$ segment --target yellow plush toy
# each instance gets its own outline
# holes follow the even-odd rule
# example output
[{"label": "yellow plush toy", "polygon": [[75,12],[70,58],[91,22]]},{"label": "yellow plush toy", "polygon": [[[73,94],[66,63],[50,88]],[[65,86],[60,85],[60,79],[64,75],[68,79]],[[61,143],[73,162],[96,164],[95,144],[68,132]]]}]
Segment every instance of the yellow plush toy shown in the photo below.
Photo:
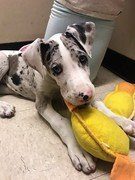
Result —
[{"label": "yellow plush toy", "polygon": [[[124,161],[127,156],[129,152],[129,139],[128,137],[122,129],[111,119],[101,112],[95,108],[86,107],[81,109],[80,108],[76,108],[71,105],[67,104],[68,108],[71,110],[72,114],[71,118],[72,126],[75,136],[78,142],[82,148],[94,156],[101,159],[106,161],[113,162],[117,159],[120,158],[120,159],[115,166],[115,172],[116,174],[116,169],[119,170],[118,166],[121,167],[121,163],[119,166],[118,164],[122,162],[123,162],[123,155],[124,157]],[[135,103],[134,105],[135,99],[134,100],[135,94],[135,86],[129,83],[123,82],[117,85],[114,92],[109,93],[105,98],[104,101],[105,105],[113,112],[119,115],[123,116],[127,118],[132,118],[135,112]],[[130,160],[127,158],[126,162],[128,162],[127,165],[128,164],[126,168],[129,168],[129,162]],[[135,171],[135,167],[133,164],[133,168]],[[131,165],[130,168],[132,167]]]},{"label": "yellow plush toy", "polygon": [[117,153],[121,154],[128,155],[129,151],[129,139],[127,135],[125,133],[115,122],[98,110],[94,108],[89,108],[88,106],[88,108],[76,110],[72,115],[72,127],[76,138],[78,142],[81,146],[84,149],[95,157],[107,161],[114,162]]},{"label": "yellow plush toy", "polygon": [[125,117],[131,119],[135,116],[135,85],[125,82],[121,82],[116,86],[115,91],[112,92],[107,95],[104,100],[104,104],[113,112],[117,114]]}]

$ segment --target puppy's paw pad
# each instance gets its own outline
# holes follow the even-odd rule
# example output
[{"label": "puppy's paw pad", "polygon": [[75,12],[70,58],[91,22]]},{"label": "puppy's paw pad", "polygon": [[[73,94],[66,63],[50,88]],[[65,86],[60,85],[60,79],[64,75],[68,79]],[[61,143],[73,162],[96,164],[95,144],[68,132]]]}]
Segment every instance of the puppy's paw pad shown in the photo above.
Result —
[{"label": "puppy's paw pad", "polygon": [[14,116],[15,114],[15,107],[5,102],[1,103],[0,104],[0,117],[3,118],[10,118]]}]

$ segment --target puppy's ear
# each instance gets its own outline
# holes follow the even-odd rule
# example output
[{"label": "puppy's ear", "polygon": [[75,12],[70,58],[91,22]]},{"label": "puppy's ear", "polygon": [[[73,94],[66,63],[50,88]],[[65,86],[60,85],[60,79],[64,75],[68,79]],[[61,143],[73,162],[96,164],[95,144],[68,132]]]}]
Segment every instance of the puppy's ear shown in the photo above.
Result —
[{"label": "puppy's ear", "polygon": [[94,38],[95,32],[95,24],[92,22],[86,22],[84,23],[69,25],[66,30],[65,34],[69,34],[68,33],[72,35],[75,39],[76,38],[86,51],[91,58],[91,52]]},{"label": "puppy's ear", "polygon": [[43,66],[43,56],[45,56],[45,54],[48,50],[49,48],[49,44],[44,42],[44,40],[37,38],[39,39],[37,39],[32,43],[26,47],[24,48],[22,48],[22,56],[23,58],[29,66],[30,66],[34,69],[38,71],[42,76],[43,77],[46,73],[45,66]]}]

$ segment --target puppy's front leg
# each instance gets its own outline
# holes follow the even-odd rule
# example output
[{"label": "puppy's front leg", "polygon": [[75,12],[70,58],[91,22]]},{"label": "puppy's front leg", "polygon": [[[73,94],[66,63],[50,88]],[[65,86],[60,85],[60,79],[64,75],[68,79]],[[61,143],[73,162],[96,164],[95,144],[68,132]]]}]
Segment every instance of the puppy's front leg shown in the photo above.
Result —
[{"label": "puppy's front leg", "polygon": [[135,122],[122,116],[118,115],[114,113],[109,109],[107,108],[103,102],[99,101],[93,101],[92,106],[97,108],[97,109],[105,114],[109,117],[113,119],[128,135],[135,137]]},{"label": "puppy's front leg", "polygon": [[62,140],[66,145],[68,149],[68,152],[73,164],[77,170],[81,171],[81,170],[85,173],[89,174],[91,172],[95,170],[95,163],[92,159],[91,155],[83,151],[78,145],[73,134],[70,122],[69,120],[63,117],[54,110],[51,104],[51,103],[50,99],[45,98],[45,100],[43,97],[39,99],[37,97],[36,106],[36,107],[38,111],[49,123],[54,130],[55,130]]}]

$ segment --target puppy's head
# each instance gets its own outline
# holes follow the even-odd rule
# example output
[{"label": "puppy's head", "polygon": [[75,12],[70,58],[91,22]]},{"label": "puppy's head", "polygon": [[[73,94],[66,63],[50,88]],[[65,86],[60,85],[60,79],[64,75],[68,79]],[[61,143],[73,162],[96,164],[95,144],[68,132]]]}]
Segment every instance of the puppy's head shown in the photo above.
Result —
[{"label": "puppy's head", "polygon": [[65,33],[61,34],[57,34],[53,36],[46,42],[42,39],[38,39],[28,46],[23,52],[23,58],[27,61],[29,65],[35,69],[44,77],[46,70],[53,79],[54,79],[60,88],[61,93],[64,99],[74,105],[81,105],[90,102],[90,101],[94,95],[94,87],[90,80],[90,71],[88,65],[91,57],[91,53],[94,35],[95,27],[94,23],[90,22],[79,24],[74,24],[67,27]]}]

